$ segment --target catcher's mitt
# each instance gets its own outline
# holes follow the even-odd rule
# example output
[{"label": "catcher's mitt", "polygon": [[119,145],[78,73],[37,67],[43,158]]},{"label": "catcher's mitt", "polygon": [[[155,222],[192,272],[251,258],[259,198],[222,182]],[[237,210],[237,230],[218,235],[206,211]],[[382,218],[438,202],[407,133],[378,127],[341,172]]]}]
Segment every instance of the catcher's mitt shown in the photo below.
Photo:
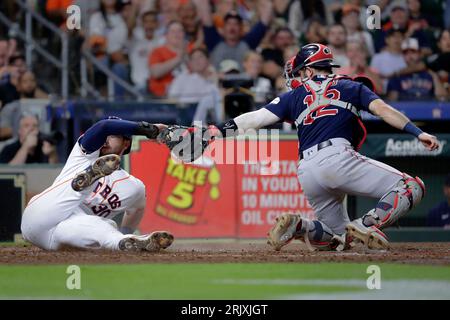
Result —
[{"label": "catcher's mitt", "polygon": [[170,125],[165,129],[161,130],[156,139],[160,143],[165,144],[171,151],[172,156],[184,162],[189,163],[194,161],[200,157],[208,146],[214,139],[214,138],[212,126],[207,128],[195,126],[191,127],[176,125]]}]

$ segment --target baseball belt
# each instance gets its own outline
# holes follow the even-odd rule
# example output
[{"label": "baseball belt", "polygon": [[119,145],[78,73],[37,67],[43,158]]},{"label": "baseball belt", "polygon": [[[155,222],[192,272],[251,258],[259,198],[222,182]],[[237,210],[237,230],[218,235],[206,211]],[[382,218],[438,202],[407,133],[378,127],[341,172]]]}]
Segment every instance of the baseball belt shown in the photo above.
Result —
[{"label": "baseball belt", "polygon": [[[330,146],[332,145],[332,141],[331,140],[327,140],[325,141],[324,141],[318,144],[317,148],[317,152],[318,151],[325,148]],[[301,160],[305,157],[303,157],[303,152],[300,152],[299,159],[300,160]]]}]

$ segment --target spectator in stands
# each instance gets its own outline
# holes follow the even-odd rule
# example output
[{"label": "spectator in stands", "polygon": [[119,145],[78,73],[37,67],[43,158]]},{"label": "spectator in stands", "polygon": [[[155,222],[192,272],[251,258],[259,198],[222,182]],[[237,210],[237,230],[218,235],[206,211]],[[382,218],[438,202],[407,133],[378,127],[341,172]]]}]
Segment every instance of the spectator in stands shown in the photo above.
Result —
[{"label": "spectator in stands", "polygon": [[233,11],[226,14],[224,18],[223,37],[219,34],[216,28],[213,24],[210,5],[208,0],[197,0],[197,9],[202,20],[206,46],[211,54],[211,60],[214,66],[218,68],[221,61],[228,59],[237,61],[240,65],[242,72],[242,64],[244,56],[250,49],[255,49],[263,38],[266,32],[272,17],[272,3],[267,0],[261,1],[259,9],[260,17],[260,21],[254,25],[250,31],[243,36],[241,35],[243,19],[237,12]]},{"label": "spectator in stands", "polygon": [[160,38],[164,38],[167,32],[168,25],[173,21],[178,20],[178,11],[181,1],[179,0],[156,0],[156,4],[155,11],[159,12],[158,19],[158,28],[155,32],[155,37]]},{"label": "spectator in stands", "polygon": [[427,221],[427,226],[434,227],[439,227],[450,228],[450,175],[447,175],[444,182],[443,191],[445,198],[445,200],[441,202],[431,209],[428,214]]},{"label": "spectator in stands", "polygon": [[325,44],[327,40],[327,35],[328,31],[326,26],[322,24],[320,20],[318,19],[311,19],[311,21],[306,25],[305,32],[301,37],[301,45],[305,45],[309,43],[320,43]]},{"label": "spectator in stands", "polygon": [[374,55],[371,61],[371,67],[379,72],[383,79],[383,85],[382,92],[385,92],[387,85],[387,79],[394,75],[395,72],[400,70],[406,67],[406,63],[402,54],[401,46],[403,39],[403,34],[402,30],[396,29],[390,29],[386,35],[386,43],[387,45],[384,51]]},{"label": "spectator in stands", "polygon": [[39,134],[39,120],[35,115],[28,114],[21,116],[18,135],[18,139],[11,143],[5,146],[0,154],[0,163],[7,163],[13,165],[20,165],[28,163],[58,163],[59,161],[55,145],[50,144],[50,142],[40,139]]},{"label": "spectator in stands", "polygon": [[429,27],[428,19],[429,20],[434,20],[430,17],[422,13],[421,8],[421,1],[419,0],[408,0],[407,3],[409,14],[409,19],[410,23],[417,24],[417,28],[421,29],[425,29]]},{"label": "spectator in stands", "polygon": [[[430,26],[440,29],[444,28],[444,20],[449,17],[444,15],[448,14],[448,9],[450,4],[449,0],[421,0],[421,12],[427,17],[429,17],[428,22]],[[444,6],[445,8],[447,10],[444,10]]]},{"label": "spectator in stands", "polygon": [[186,38],[188,42],[188,52],[194,48],[198,48],[203,46],[204,39],[203,32],[200,21],[197,14],[197,8],[192,2],[188,0],[180,5],[178,12],[178,16],[180,21],[184,28],[186,34]]},{"label": "spectator in stands", "polygon": [[36,99],[48,99],[48,94],[42,90],[38,87],[35,75],[32,71],[26,71],[20,75],[17,88],[21,98]]},{"label": "spectator in stands", "polygon": [[47,0],[46,3],[46,11],[48,19],[58,26],[63,25],[65,22],[68,16],[66,11],[69,6],[73,4],[74,4],[75,0]]},{"label": "spectator in stands", "polygon": [[284,51],[289,47],[293,45],[295,40],[292,32],[289,28],[285,27],[281,27],[276,30],[271,40],[273,46],[270,48],[266,48],[262,50],[261,54],[264,60],[263,63],[263,74],[273,81],[278,77],[282,75],[285,61],[284,58]]},{"label": "spectator in stands", "polygon": [[366,47],[363,42],[357,41],[349,41],[346,46],[346,50],[347,56],[350,62],[350,65],[346,67],[340,67],[335,73],[347,75],[352,77],[359,76],[365,76],[371,79],[374,83],[376,92],[381,92],[382,86],[382,81],[380,76],[377,70],[373,68],[368,65],[368,51]]},{"label": "spectator in stands", "polygon": [[[237,5],[235,0],[214,0],[213,2],[215,10],[212,14],[212,22],[213,24],[219,32],[220,33],[222,33],[224,25],[224,18],[226,14],[232,11],[237,11]],[[199,0],[201,1],[194,1],[197,7],[203,5],[204,1]]]},{"label": "spectator in stands", "polygon": [[420,48],[423,55],[427,55],[431,54],[430,44],[427,36],[423,29],[421,28],[421,24],[413,21],[410,21],[409,18],[408,8],[405,0],[394,0],[391,5],[390,10],[390,17],[389,21],[385,23],[382,27],[382,32],[376,37],[376,41],[375,45],[378,52],[386,43],[385,39],[389,30],[394,29],[400,29],[404,30],[404,35],[406,39],[410,37],[418,39]]},{"label": "spectator in stands", "polygon": [[[446,97],[446,92],[439,80],[437,74],[431,71],[421,71],[406,75],[393,77],[389,80],[387,89],[388,93],[388,99],[393,101],[400,100],[429,100],[435,98],[442,99]],[[413,38],[409,38],[404,40],[401,47],[407,66],[416,66],[420,61],[420,53],[418,40]]]},{"label": "spectator in stands", "polygon": [[119,7],[119,11],[127,27],[129,37],[131,36],[136,25],[138,16],[138,9],[139,9],[137,1],[127,0],[119,0],[120,5]]},{"label": "spectator in stands", "polygon": [[359,18],[360,12],[360,7],[349,3],[343,6],[342,11],[342,23],[346,29],[347,37],[347,41],[358,41],[364,44],[367,49],[369,56],[372,56],[375,52],[372,36],[366,31],[362,29],[361,23]]},{"label": "spectator in stands", "polygon": [[149,58],[149,66],[151,76],[149,82],[149,92],[156,97],[165,97],[169,86],[176,75],[182,71],[185,67],[185,62],[187,57],[186,50],[187,44],[185,40],[185,33],[182,24],[177,21],[173,21],[167,26],[166,39],[165,45],[155,48],[152,52]]},{"label": "spectator in stands", "polygon": [[168,96],[182,103],[197,103],[197,106],[193,121],[199,121],[206,122],[208,113],[211,112],[213,120],[217,123],[223,121],[223,111],[220,91],[217,85],[217,77],[209,61],[208,53],[205,49],[197,48],[191,51],[189,55],[188,65],[188,69],[177,75],[171,84],[168,91]]},{"label": "spectator in stands", "polygon": [[410,65],[397,71],[395,75],[399,76],[403,75],[407,75],[413,73],[425,71],[428,69],[433,71],[437,73],[441,82],[448,89],[450,89],[450,84],[449,86],[450,78],[449,76],[450,72],[450,29],[443,29],[438,38],[438,44],[439,52],[426,58],[425,61],[420,61],[414,65]]},{"label": "spectator in stands", "polygon": [[318,21],[322,25],[326,26],[332,19],[328,12],[323,0],[311,0],[293,1],[279,0],[274,2],[274,7],[282,6],[283,2],[289,5],[283,10],[275,10],[275,14],[277,18],[280,18],[286,21],[286,26],[290,28],[297,38],[300,37],[312,20]]},{"label": "spectator in stands", "polygon": [[245,75],[249,76],[253,81],[253,87],[249,88],[254,95],[254,101],[257,103],[266,103],[269,96],[273,91],[270,80],[261,76],[262,71],[263,61],[262,56],[258,53],[254,51],[248,51],[245,56],[243,63]]},{"label": "spectator in stands", "polygon": [[16,88],[20,69],[15,66],[9,64],[12,49],[9,40],[4,38],[0,38],[0,109],[7,104],[18,99],[19,99],[19,94]]},{"label": "spectator in stands", "polygon": [[10,66],[17,68],[17,72],[19,76],[23,75],[27,70],[26,61],[25,62],[25,57],[22,53],[18,52],[16,52],[10,57],[9,62]]},{"label": "spectator in stands", "polygon": [[[5,105],[0,111],[0,141],[13,137],[13,133],[18,131],[20,117],[22,113],[26,112],[23,107],[19,99]],[[20,75],[17,87],[21,99],[48,99],[48,94],[41,90],[37,85],[36,78],[33,72],[29,71],[25,71],[22,75]]]},{"label": "spectator in stands", "polygon": [[0,68],[1,68],[8,64],[8,52],[9,54],[8,47],[8,40],[5,38],[0,38]]},{"label": "spectator in stands", "polygon": [[[429,57],[426,62],[427,67],[437,73],[442,83],[443,83],[450,89],[449,82],[450,84],[450,29],[444,29],[441,33],[439,37],[438,43],[439,53],[436,54]],[[422,68],[426,67],[422,63]]]},{"label": "spectator in stands", "polygon": [[157,27],[157,11],[148,11],[143,13],[141,17],[142,27],[138,27],[134,28],[131,41],[130,42],[130,55],[131,79],[138,89],[145,89],[147,92],[148,81],[150,77],[150,73],[148,65],[148,61],[153,49],[163,44],[162,43],[161,39],[155,38],[154,34]]},{"label": "spectator in stands", "polygon": [[[128,36],[128,30],[125,22],[120,13],[121,6],[119,0],[101,0],[100,11],[96,12],[90,17],[89,28],[89,44],[94,53],[103,64],[109,66],[115,75],[124,80],[128,80],[128,73],[127,58],[125,52]],[[120,97],[124,95],[124,88],[115,82],[115,96]]]},{"label": "spectator in stands", "polygon": [[328,46],[331,50],[333,54],[334,58],[334,62],[342,67],[349,66],[349,61],[346,55],[346,47],[347,35],[345,27],[341,24],[335,24],[330,26],[328,32]]}]

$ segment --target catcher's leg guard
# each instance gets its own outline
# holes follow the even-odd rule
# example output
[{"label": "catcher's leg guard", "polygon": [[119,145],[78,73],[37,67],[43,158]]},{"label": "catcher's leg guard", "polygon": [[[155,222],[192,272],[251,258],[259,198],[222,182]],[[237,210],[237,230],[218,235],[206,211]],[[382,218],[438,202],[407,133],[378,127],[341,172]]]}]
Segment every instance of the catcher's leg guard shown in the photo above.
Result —
[{"label": "catcher's leg guard", "polygon": [[290,242],[295,239],[298,239],[306,243],[306,244],[310,250],[343,250],[345,246],[345,236],[339,236],[333,233],[329,227],[323,223],[317,220],[309,220],[298,215],[284,214],[277,218],[276,223],[268,233],[268,244],[274,247],[277,251]]},{"label": "catcher's leg guard", "polygon": [[388,227],[411,210],[416,205],[421,201],[425,193],[425,187],[423,181],[417,177],[415,178],[405,175],[405,178],[399,181],[398,185],[392,190],[386,193],[380,200],[375,208],[362,217],[362,224],[367,227],[374,226],[380,229]]}]

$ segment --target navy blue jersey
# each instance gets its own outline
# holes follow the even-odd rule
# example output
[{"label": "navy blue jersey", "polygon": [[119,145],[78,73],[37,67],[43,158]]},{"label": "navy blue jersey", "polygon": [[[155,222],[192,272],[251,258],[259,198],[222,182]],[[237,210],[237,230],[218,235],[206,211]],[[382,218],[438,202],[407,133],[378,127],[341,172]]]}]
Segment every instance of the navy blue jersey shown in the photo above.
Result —
[{"label": "navy blue jersey", "polygon": [[450,206],[448,202],[447,201],[443,201],[437,205],[430,210],[427,219],[427,225],[431,227],[443,227],[447,225],[450,225]]},{"label": "navy blue jersey", "polygon": [[[299,151],[303,151],[314,145],[332,138],[346,138],[350,143],[354,144],[356,130],[360,130],[358,119],[351,111],[331,105],[327,105],[309,114],[297,127],[299,142]],[[336,83],[330,86],[327,92],[326,97],[351,103],[359,110],[369,111],[368,107],[371,102],[379,97],[363,84],[349,79],[338,79]],[[307,107],[306,103],[312,99],[311,93],[303,85],[276,98],[264,107],[285,121],[294,122]],[[325,76],[314,76],[313,81],[323,81]]]},{"label": "navy blue jersey", "polygon": [[388,83],[387,92],[394,91],[399,93],[398,99],[401,100],[420,100],[418,99],[429,100],[434,98],[434,86],[433,79],[430,73],[426,71],[415,73],[391,78]]}]

